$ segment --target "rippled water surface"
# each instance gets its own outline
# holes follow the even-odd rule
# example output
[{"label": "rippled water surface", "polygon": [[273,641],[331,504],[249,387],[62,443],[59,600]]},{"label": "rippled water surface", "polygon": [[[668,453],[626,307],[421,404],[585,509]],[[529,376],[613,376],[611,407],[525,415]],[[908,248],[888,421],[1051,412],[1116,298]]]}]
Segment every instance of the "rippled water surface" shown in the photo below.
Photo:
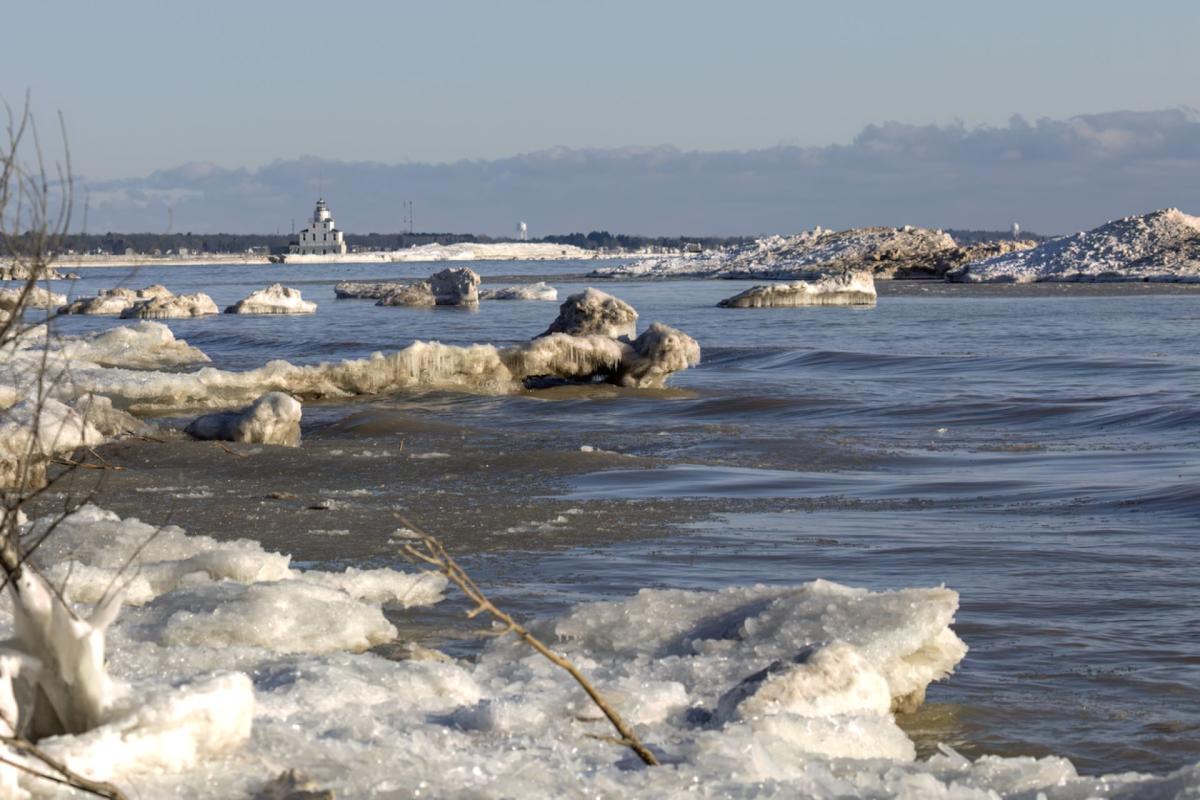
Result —
[{"label": "rippled water surface", "polygon": [[[465,506],[483,497],[466,561],[520,615],[549,613],[581,599],[627,595],[644,586],[712,588],[733,583],[797,583],[820,577],[874,588],[947,584],[962,594],[957,630],[972,650],[956,675],[931,689],[925,709],[903,722],[926,752],[941,740],[972,754],[1063,754],[1085,771],[1165,770],[1200,759],[1200,463],[1199,294],[1184,288],[883,285],[876,309],[717,309],[715,302],[751,284],[737,281],[593,282],[636,306],[644,322],[662,321],[685,330],[702,343],[703,363],[654,392],[588,386],[493,397],[434,394],[307,407],[302,478],[318,489],[355,482],[370,486],[382,509],[421,488]],[[243,370],[277,357],[302,362],[358,357],[428,338],[454,343],[519,341],[542,331],[557,312],[554,303],[485,301],[478,310],[379,308],[368,301],[334,300],[336,280],[423,277],[443,264],[180,268],[88,270],[72,291],[161,282],[176,292],[204,290],[223,306],[279,279],[321,304],[314,317],[212,317],[169,322],[175,333],[212,356],[217,367]],[[541,276],[566,294],[581,288],[592,263],[473,263],[484,279]],[[367,459],[347,478],[347,448],[382,448],[398,436],[446,453],[448,463]],[[375,543],[351,534],[307,557],[350,563],[383,558]],[[70,318],[61,325],[66,334],[111,325],[113,320]]]}]

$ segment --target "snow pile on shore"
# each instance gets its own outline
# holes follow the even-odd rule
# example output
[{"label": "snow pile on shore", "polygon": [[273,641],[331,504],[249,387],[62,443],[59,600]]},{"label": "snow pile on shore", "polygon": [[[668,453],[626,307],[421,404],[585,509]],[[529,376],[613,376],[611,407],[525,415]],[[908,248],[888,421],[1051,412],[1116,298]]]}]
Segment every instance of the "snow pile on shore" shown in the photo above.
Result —
[{"label": "snow pile on shore", "polygon": [[827,273],[867,269],[882,277],[905,276],[911,274],[930,276],[937,274],[945,259],[959,248],[951,236],[941,231],[906,226],[901,228],[882,227],[858,228],[835,232],[818,228],[793,236],[770,236],[741,247],[718,253],[648,259],[629,265],[597,270],[594,275],[609,277],[694,277],[804,279]]},{"label": "snow pile on shore", "polygon": [[874,279],[871,272],[863,270],[824,277],[810,282],[802,281],[754,286],[734,296],[720,301],[717,306],[727,308],[752,308],[818,306],[854,306],[875,305],[877,297]]},{"label": "snow pile on shore", "polygon": [[317,308],[317,303],[303,300],[300,290],[284,286],[278,282],[266,288],[255,292],[225,309],[226,314],[313,314]]},{"label": "snow pile on shore", "polygon": [[510,260],[574,260],[595,258],[597,253],[571,245],[525,242],[499,242],[487,243],[427,244],[399,250],[338,255],[285,255],[280,258],[285,263],[348,263]]},{"label": "snow pile on shore", "polygon": [[1200,282],[1200,217],[1191,216],[1173,208],[1111,221],[1095,229],[1046,242],[1032,249],[975,262],[947,275],[953,281],[1023,283],[1045,281],[1155,281]]}]

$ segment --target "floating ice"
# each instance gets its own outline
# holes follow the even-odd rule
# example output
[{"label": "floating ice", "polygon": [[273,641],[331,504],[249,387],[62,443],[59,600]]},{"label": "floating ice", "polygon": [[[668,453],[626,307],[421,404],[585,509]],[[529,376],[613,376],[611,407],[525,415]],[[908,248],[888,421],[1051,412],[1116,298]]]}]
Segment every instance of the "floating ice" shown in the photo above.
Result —
[{"label": "floating ice", "polygon": [[755,286],[718,303],[718,307],[733,308],[793,307],[806,306],[848,306],[875,305],[876,293],[873,274],[869,271],[861,270],[822,277],[817,280]]},{"label": "floating ice", "polygon": [[66,314],[109,315],[118,316],[140,301],[161,297],[172,297],[172,293],[165,287],[159,284],[155,284],[135,290],[122,287],[101,290],[96,297],[81,298],[59,308],[59,313]]},{"label": "floating ice", "polygon": [[491,289],[483,289],[479,291],[479,299],[484,300],[518,300],[547,301],[554,302],[558,300],[558,290],[544,282],[530,284],[522,284],[508,287]]},{"label": "floating ice", "polygon": [[[427,307],[436,305],[436,300],[429,282],[424,281],[415,283],[398,283],[381,295],[375,305],[384,306]],[[377,287],[381,287],[386,285],[374,285],[360,290],[349,289],[343,294],[338,295],[344,297],[369,297],[378,291]],[[356,290],[362,294],[355,294]]]},{"label": "floating ice", "polygon": [[300,290],[283,286],[278,282],[266,288],[253,292],[249,296],[226,308],[224,313],[233,314],[305,314],[314,313],[317,308],[317,303],[303,300]]},{"label": "floating ice", "polygon": [[60,354],[68,359],[85,361],[102,366],[141,369],[164,368],[211,361],[200,349],[189,346],[185,340],[177,340],[170,328],[161,323],[146,321],[131,325],[123,325],[86,337],[63,338],[57,342]]},{"label": "floating ice", "polygon": [[299,446],[301,437],[300,424],[302,412],[301,403],[291,396],[281,392],[270,392],[258,398],[246,408],[201,416],[187,426],[185,432],[198,439],[270,444],[294,447]]},{"label": "floating ice", "polygon": [[162,318],[185,318],[217,314],[219,310],[211,297],[203,293],[196,293],[173,296],[161,296],[138,301],[121,313],[121,318],[157,319]]}]

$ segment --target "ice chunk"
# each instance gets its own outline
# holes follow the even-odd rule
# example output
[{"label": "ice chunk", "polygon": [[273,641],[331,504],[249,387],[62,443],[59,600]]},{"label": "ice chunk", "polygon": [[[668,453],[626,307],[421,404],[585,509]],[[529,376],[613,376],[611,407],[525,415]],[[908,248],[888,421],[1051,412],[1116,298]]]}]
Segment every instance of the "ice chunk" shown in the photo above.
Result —
[{"label": "ice chunk", "polygon": [[294,447],[299,446],[301,434],[300,423],[302,412],[301,403],[291,396],[282,392],[270,392],[260,397],[244,409],[201,416],[187,426],[185,432],[198,439],[261,443]]},{"label": "ice chunk", "polygon": [[[427,307],[436,305],[436,299],[428,281],[416,282],[418,283],[398,284],[381,296],[376,305],[388,306]],[[373,293],[374,289],[366,289],[364,293]]]},{"label": "ice chunk", "polygon": [[314,313],[318,307],[316,303],[303,300],[299,289],[285,287],[278,282],[264,289],[259,290],[225,309],[225,313],[232,314],[303,314]]},{"label": "ice chunk", "polygon": [[[11,313],[20,303],[24,309],[46,309],[55,308],[66,303],[67,299],[65,295],[53,292],[39,286],[34,285],[26,292],[25,287],[0,289],[0,308]],[[22,304],[22,294],[24,294],[24,299]]]},{"label": "ice chunk", "polygon": [[159,297],[138,301],[120,314],[121,318],[157,319],[162,318],[185,318],[216,314],[220,312],[211,297],[203,293],[196,293],[175,296]]},{"label": "ice chunk", "polygon": [[226,673],[171,689],[163,688],[129,703],[126,711],[101,725],[78,735],[56,737],[39,742],[48,753],[68,764],[72,769],[93,779],[106,781],[136,773],[178,772],[241,746],[250,736],[255,704],[251,680],[242,673]]},{"label": "ice chunk", "polygon": [[59,314],[110,315],[118,316],[139,301],[160,297],[171,297],[172,293],[165,287],[159,284],[155,284],[136,290],[120,287],[100,291],[96,297],[81,298],[59,308]]},{"label": "ice chunk", "polygon": [[177,340],[170,328],[161,323],[146,321],[131,325],[124,325],[83,338],[65,338],[58,343],[61,355],[68,359],[85,361],[103,366],[148,369],[177,366],[210,361],[209,357],[197,348],[192,347],[184,340]]},{"label": "ice chunk", "polygon": [[530,284],[522,284],[508,287],[491,289],[483,289],[479,291],[479,299],[484,300],[518,300],[547,301],[554,302],[558,300],[558,290],[544,282]]},{"label": "ice chunk", "polygon": [[570,295],[560,307],[559,315],[540,336],[547,336],[554,333],[564,333],[576,336],[601,335],[616,338],[635,336],[638,313],[627,303],[605,292],[589,287],[584,292]]},{"label": "ice chunk", "polygon": [[0,489],[13,489],[40,486],[45,480],[46,462],[56,454],[69,453],[82,446],[94,446],[104,442],[104,436],[70,407],[52,398],[43,398],[42,402],[28,399],[0,412]]},{"label": "ice chunk", "polygon": [[[336,283],[335,288],[335,296],[341,299],[381,299],[392,292],[402,290],[415,285],[410,282],[365,282],[348,281]],[[428,290],[427,281],[424,289]]]},{"label": "ice chunk", "polygon": [[874,278],[871,272],[864,270],[823,277],[812,281],[799,281],[791,283],[754,286],[732,297],[720,301],[717,306],[729,308],[795,307],[802,306],[851,306],[874,305],[876,301],[876,294]]},{"label": "ice chunk", "polygon": [[700,346],[694,339],[681,331],[656,322],[633,341],[630,354],[622,361],[617,376],[617,382],[624,386],[641,387],[653,387],[662,386],[669,375],[696,365],[700,360]]}]

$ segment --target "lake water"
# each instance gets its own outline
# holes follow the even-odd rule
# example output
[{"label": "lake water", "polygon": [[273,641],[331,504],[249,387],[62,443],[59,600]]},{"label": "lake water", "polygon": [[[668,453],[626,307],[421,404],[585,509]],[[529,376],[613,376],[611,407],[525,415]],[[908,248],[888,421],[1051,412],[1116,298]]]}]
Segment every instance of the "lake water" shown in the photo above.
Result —
[{"label": "lake water", "polygon": [[[820,577],[870,588],[946,585],[962,593],[956,630],[972,649],[954,676],[932,687],[925,708],[902,721],[924,754],[943,741],[968,754],[1064,754],[1084,772],[1165,771],[1200,759],[1200,458],[1200,294],[1186,288],[1131,286],[1037,288],[883,284],[875,309],[717,309],[714,303],[752,284],[738,281],[635,282],[583,280],[591,262],[471,263],[488,284],[503,276],[548,280],[564,296],[591,283],[635,305],[643,323],[662,321],[690,333],[704,349],[701,366],[673,376],[665,390],[558,389],[500,397],[429,393],[305,407],[305,447],[268,464],[226,466],[212,453],[114,479],[112,508],[144,502],[122,479],[147,491],[206,482],[225,492],[220,514],[206,501],[175,497],[190,533],[253,536],[314,563],[372,565],[397,561],[382,532],[389,510],[401,505],[460,553],[478,580],[519,617],[549,614],[583,599],[622,597],[644,587],[715,588],[736,583],[794,584]],[[220,317],[168,321],[173,331],[227,369],[246,369],[276,358],[308,363],[399,349],[416,339],[509,344],[542,332],[557,311],[551,302],[484,302],[477,311],[377,307],[370,301],[334,300],[335,281],[424,277],[445,264],[155,268],[87,270],[71,291],[162,283],[176,292],[207,291],[221,307],[278,280],[321,304],[316,316]],[[283,474],[292,492],[355,498],[347,522],[294,525],[306,512],[263,511],[262,491]],[[471,653],[473,640],[438,639],[438,625],[465,628],[454,601],[408,623],[451,651]],[[62,319],[63,334],[118,324],[110,318]],[[430,459],[350,458],[347,453],[398,453],[401,446]],[[341,526],[351,535],[322,537],[313,532]],[[230,527],[254,519],[252,531]]]}]

